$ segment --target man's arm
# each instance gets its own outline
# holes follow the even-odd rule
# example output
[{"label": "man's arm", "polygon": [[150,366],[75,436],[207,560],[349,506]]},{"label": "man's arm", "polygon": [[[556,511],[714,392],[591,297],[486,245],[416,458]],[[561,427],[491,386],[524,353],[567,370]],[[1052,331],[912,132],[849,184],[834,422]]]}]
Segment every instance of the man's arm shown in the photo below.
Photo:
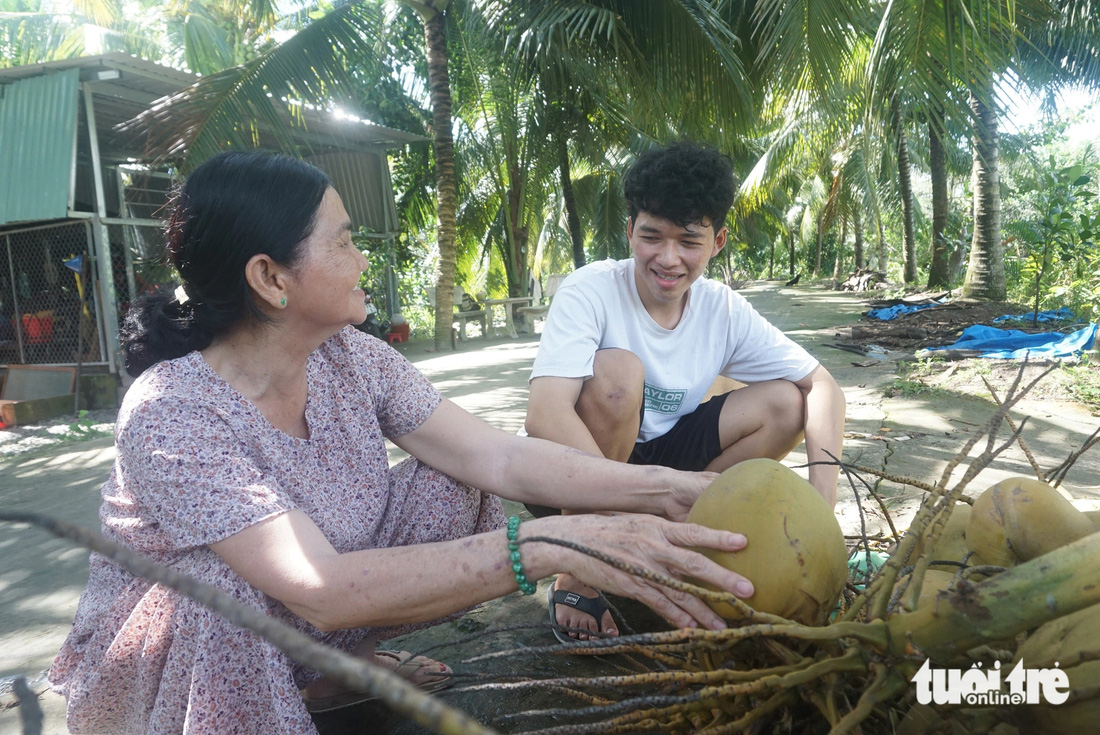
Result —
[{"label": "man's arm", "polygon": [[[808,462],[830,462],[835,461],[826,452],[833,454],[838,460],[841,456],[845,411],[845,396],[835,380],[824,367],[819,365],[810,374],[794,383],[803,394],[805,422],[804,431]],[[838,465],[812,465],[809,469],[809,481],[822,495],[831,506],[835,507],[837,497]]]},{"label": "man's arm", "polygon": [[584,384],[584,378],[569,378],[544,376],[531,379],[525,429],[529,436],[544,439],[575,448],[597,456],[604,456],[597,443],[577,412],[576,405]]}]

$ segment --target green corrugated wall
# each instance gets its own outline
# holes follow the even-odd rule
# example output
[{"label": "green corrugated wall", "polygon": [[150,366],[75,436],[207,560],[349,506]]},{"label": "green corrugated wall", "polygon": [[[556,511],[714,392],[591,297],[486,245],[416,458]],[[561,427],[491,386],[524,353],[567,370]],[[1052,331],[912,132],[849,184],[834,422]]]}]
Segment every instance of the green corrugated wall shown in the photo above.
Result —
[{"label": "green corrugated wall", "polygon": [[79,68],[30,78],[0,86],[0,224],[66,217],[67,212],[77,119]]}]

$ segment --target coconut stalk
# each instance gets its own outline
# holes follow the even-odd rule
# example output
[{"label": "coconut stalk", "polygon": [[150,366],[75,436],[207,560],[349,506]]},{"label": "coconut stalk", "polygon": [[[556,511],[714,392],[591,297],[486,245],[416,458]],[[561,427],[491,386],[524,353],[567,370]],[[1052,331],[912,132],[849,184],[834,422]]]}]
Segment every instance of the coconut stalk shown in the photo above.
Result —
[{"label": "coconut stalk", "polygon": [[[600,718],[600,722],[562,725],[528,734],[551,735],[659,730],[677,732],[737,732],[763,705],[787,708],[787,717],[820,716],[834,733],[889,730],[888,710],[911,688],[910,679],[926,658],[941,666],[1012,658],[1004,642],[1043,623],[1100,602],[1100,572],[1094,562],[1100,555],[1100,532],[1010,569],[963,567],[950,586],[930,603],[915,604],[939,537],[957,504],[969,500],[962,494],[989,464],[1019,439],[1027,421],[1019,422],[1006,442],[997,442],[997,433],[1009,410],[1038,380],[1020,389],[1022,370],[995,413],[948,464],[935,484],[924,485],[929,495],[884,568],[853,605],[832,625],[808,626],[773,618],[765,622],[748,615],[724,631],[682,631],[572,644],[556,649],[601,656],[613,652],[645,653],[671,671],[605,679],[551,680],[574,689],[613,684],[620,700],[606,707],[545,710],[517,715],[568,718]],[[650,576],[650,580],[709,599],[717,593]],[[1069,464],[1097,442],[1094,434],[1072,455]],[[964,575],[974,571],[995,576],[975,584]],[[951,485],[950,476],[965,462],[969,462],[959,480]],[[699,651],[709,652],[709,665],[699,669]],[[776,655],[760,641],[779,645],[787,654]],[[985,449],[968,460],[970,452],[985,437]],[[534,689],[542,682],[530,681],[515,686]],[[490,656],[514,656],[523,651],[501,651]],[[1057,471],[1063,477],[1068,467],[1065,462]],[[910,561],[919,542],[923,551]],[[904,606],[889,603],[904,597]]]},{"label": "coconut stalk", "polygon": [[1007,639],[1054,619],[1100,602],[1100,570],[1095,562],[1100,556],[1100,533],[1095,533],[1030,561],[1011,568],[977,584],[961,580],[955,590],[938,593],[934,604],[892,616],[887,622],[889,639],[888,652],[895,656],[918,654],[938,662],[950,662],[963,652],[980,644]]}]

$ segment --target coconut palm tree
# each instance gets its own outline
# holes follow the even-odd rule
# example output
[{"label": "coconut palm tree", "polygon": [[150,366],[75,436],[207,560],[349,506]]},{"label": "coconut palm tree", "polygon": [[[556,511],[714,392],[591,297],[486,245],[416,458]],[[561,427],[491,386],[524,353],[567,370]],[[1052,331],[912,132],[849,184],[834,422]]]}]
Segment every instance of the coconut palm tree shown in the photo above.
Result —
[{"label": "coconut palm tree", "polygon": [[940,168],[939,145],[950,123],[964,124],[972,137],[972,211],[974,226],[964,296],[1003,300],[1006,290],[1000,229],[999,146],[997,125],[1001,107],[996,92],[998,81],[1010,73],[1026,84],[1058,84],[1070,79],[1098,81],[1097,51],[1100,39],[1094,4],[1081,0],[908,0],[884,4],[877,36],[871,78],[890,82],[877,99],[883,101],[895,86],[920,110],[920,117],[929,121],[930,151],[934,158],[933,269],[929,284],[946,285],[942,228],[946,218],[945,176]]},{"label": "coconut palm tree", "polygon": [[[547,153],[556,163],[561,200],[575,268],[586,262],[581,212],[573,180],[574,158],[585,171],[601,166],[606,148],[623,148],[676,137],[690,137],[715,143],[729,151],[736,139],[734,132],[746,126],[751,102],[739,52],[743,48],[716,4],[699,0],[663,0],[640,3],[621,0],[544,0],[517,4],[500,0],[475,0],[490,33],[502,39],[512,84],[531,90],[546,123]],[[617,178],[610,171],[602,181]]]},{"label": "coconut palm tree", "polygon": [[[289,152],[297,152],[286,125],[287,113],[293,120],[295,106],[303,103],[327,106],[339,101],[340,91],[356,87],[354,77],[382,78],[392,74],[384,55],[387,24],[393,21],[397,11],[385,13],[380,2],[354,2],[341,5],[305,23],[288,40],[272,44],[239,65],[204,76],[196,84],[166,100],[134,121],[133,127],[149,131],[151,153],[177,160],[184,170],[195,165],[227,145],[249,147],[255,137],[257,120],[275,135],[276,145]],[[452,322],[457,200],[447,42],[448,21],[452,11],[452,0],[408,0],[403,4],[414,11],[423,25],[429,96],[432,112],[431,132],[437,204],[439,265],[436,292],[435,340],[438,348],[449,346]],[[271,101],[282,101],[288,107],[281,112]]]},{"label": "coconut palm tree", "polygon": [[[0,0],[0,68],[32,64],[65,58],[116,51],[155,57],[160,53],[157,36],[137,19],[124,17],[120,4],[107,0],[75,0],[65,13],[42,0]],[[143,15],[149,11],[149,2],[138,4]]]}]

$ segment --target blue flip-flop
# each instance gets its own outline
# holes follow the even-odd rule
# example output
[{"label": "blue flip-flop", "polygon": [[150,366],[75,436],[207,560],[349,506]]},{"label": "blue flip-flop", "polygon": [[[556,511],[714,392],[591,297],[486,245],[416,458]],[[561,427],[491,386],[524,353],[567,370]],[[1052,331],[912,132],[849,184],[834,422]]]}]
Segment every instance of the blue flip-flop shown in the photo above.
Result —
[{"label": "blue flip-flop", "polygon": [[549,617],[555,637],[562,643],[574,643],[581,639],[570,637],[558,622],[556,616],[556,605],[561,604],[569,606],[590,615],[595,619],[597,626],[597,632],[602,632],[601,622],[603,614],[610,609],[610,604],[602,594],[598,592],[596,598],[586,597],[573,592],[555,590],[556,583],[548,588],[548,599]]}]

